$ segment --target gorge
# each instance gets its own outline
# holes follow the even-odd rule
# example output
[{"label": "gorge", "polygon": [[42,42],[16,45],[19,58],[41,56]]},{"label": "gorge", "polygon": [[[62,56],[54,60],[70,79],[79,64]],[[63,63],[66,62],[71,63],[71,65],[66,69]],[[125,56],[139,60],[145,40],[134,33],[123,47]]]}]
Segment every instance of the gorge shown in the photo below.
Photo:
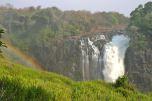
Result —
[{"label": "gorge", "polygon": [[120,76],[124,74],[128,76],[130,81],[137,86],[140,90],[145,91],[152,91],[152,59],[151,24],[151,2],[144,5],[146,7],[140,6],[132,12],[130,18],[116,12],[100,12],[92,13],[88,11],[63,11],[55,7],[45,8],[37,9],[39,8],[26,8],[20,9],[14,8],[0,7],[0,26],[8,31],[6,35],[10,41],[12,45],[35,60],[31,63],[22,61],[28,58],[22,59],[15,56],[14,51],[11,54],[10,50],[10,55],[14,56],[23,63],[32,66],[34,61],[42,66],[44,70],[57,73],[71,78],[78,81],[100,80],[104,80],[108,82],[114,82]]},{"label": "gorge", "polygon": [[[109,3],[105,1],[98,2],[98,0],[88,1],[84,1],[88,3],[79,0],[75,2],[80,1],[78,8],[84,7],[90,7],[95,10],[97,5],[104,8],[98,11],[94,11],[85,9],[75,10],[71,8],[67,10],[59,7],[55,5],[55,1],[40,1],[52,5],[43,4],[34,0],[30,0],[28,3],[32,1],[31,6],[24,7],[21,3],[16,0],[10,1],[5,1],[11,4],[1,5],[5,0],[0,1],[0,101],[102,101],[152,101],[152,2],[150,1],[135,8],[129,8],[135,4],[140,3],[135,1],[129,2],[122,1],[123,4],[119,3],[119,5],[114,0]],[[64,6],[68,7],[69,2],[63,2]],[[112,10],[108,11],[108,7],[112,8]],[[17,5],[23,6],[19,9]],[[94,2],[94,7],[90,5]],[[118,6],[121,6],[119,10],[117,10]],[[111,6],[114,2],[115,6]],[[41,5],[36,5],[37,2]],[[56,1],[60,4],[60,1]],[[101,5],[105,5],[105,7]],[[125,11],[127,15],[126,17]]]}]

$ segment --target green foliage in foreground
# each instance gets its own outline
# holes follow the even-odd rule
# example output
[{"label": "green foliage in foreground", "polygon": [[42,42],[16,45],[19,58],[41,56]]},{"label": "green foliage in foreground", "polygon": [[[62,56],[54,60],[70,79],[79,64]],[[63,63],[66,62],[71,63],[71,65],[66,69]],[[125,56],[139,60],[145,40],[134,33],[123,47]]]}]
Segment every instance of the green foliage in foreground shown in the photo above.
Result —
[{"label": "green foliage in foreground", "polygon": [[128,78],[125,74],[124,76],[120,77],[116,80],[115,87],[124,87],[129,84]]},{"label": "green foliage in foreground", "polygon": [[[4,30],[2,29],[0,29],[0,47],[7,47],[4,45],[6,44],[1,41],[2,35],[4,32]],[[0,52],[1,54],[1,49]]]},{"label": "green foliage in foreground", "polygon": [[77,82],[60,75],[55,74],[42,71],[39,71],[28,68],[18,64],[14,64],[4,59],[0,58],[0,101],[102,101],[151,101],[152,99],[152,95],[143,94],[137,91],[135,91],[128,89],[124,87],[118,86],[117,87],[111,84],[108,84],[102,81],[95,81]]}]

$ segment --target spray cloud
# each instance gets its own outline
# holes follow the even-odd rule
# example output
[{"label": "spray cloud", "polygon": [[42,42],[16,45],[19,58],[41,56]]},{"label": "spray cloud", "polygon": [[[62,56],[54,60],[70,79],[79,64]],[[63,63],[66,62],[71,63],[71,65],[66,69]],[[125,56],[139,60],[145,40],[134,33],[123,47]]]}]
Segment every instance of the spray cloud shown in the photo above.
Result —
[{"label": "spray cloud", "polygon": [[103,56],[104,62],[104,71],[103,69],[104,80],[107,82],[114,82],[116,81],[118,77],[123,76],[125,72],[124,63],[125,54],[127,47],[128,49],[129,43],[129,38],[123,35],[115,35],[117,36],[113,36],[112,41],[106,44],[104,48],[105,48],[104,53],[104,58]]}]

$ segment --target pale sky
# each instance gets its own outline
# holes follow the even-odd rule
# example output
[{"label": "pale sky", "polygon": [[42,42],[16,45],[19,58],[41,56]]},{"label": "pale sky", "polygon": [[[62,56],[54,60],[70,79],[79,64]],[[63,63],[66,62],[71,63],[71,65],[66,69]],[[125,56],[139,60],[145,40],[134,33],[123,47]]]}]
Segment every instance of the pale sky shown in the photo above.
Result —
[{"label": "pale sky", "polygon": [[21,8],[31,6],[37,6],[41,5],[43,7],[53,7],[53,6],[57,7],[62,10],[87,10],[93,12],[102,11],[100,12],[104,11],[108,11],[107,12],[111,11],[115,11],[123,14],[127,16],[129,16],[129,15],[133,9],[134,10],[139,4],[144,4],[149,1],[152,1],[152,0],[0,0],[0,5],[5,5],[3,4],[9,3],[18,8]]}]

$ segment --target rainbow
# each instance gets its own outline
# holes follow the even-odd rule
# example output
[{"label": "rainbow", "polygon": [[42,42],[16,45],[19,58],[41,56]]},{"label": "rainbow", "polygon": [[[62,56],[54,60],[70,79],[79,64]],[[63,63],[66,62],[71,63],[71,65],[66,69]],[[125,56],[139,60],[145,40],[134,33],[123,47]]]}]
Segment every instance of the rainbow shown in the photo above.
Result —
[{"label": "rainbow", "polygon": [[6,57],[12,61],[20,64],[25,65],[29,67],[35,68],[40,70],[44,70],[43,66],[37,61],[34,57],[30,56],[23,52],[19,49],[14,46],[7,41],[6,43],[5,41],[5,43],[7,47],[8,48],[2,48],[3,53],[5,57]]}]

